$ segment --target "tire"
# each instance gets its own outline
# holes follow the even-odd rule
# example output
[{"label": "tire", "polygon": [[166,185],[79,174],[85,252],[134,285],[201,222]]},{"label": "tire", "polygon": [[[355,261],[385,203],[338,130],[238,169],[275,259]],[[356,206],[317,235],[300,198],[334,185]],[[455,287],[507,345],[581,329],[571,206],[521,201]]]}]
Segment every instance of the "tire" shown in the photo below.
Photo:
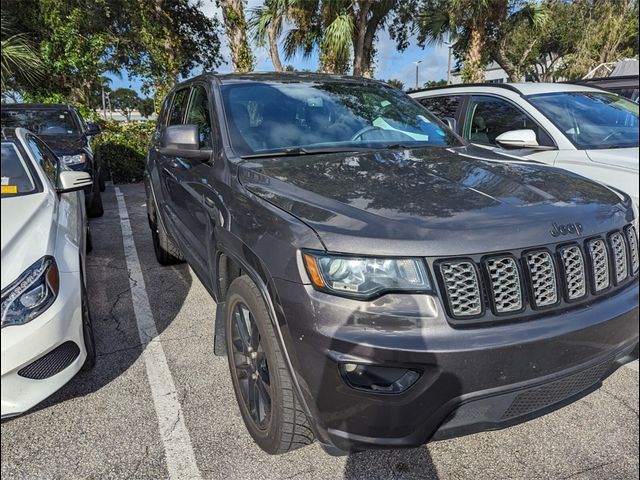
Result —
[{"label": "tire", "polygon": [[98,179],[99,186],[99,190],[100,192],[104,192],[106,189],[105,173],[104,169],[101,168],[100,173]]},{"label": "tire", "polygon": [[81,297],[82,313],[83,335],[84,343],[87,354],[85,361],[82,367],[83,372],[90,370],[96,365],[96,351],[94,334],[92,322],[89,308],[89,304],[85,286],[84,283],[84,278],[81,278]]},{"label": "tire", "polygon": [[87,211],[88,216],[91,218],[101,217],[104,213],[104,211],[100,189],[98,188],[97,181],[94,185],[93,195],[91,204],[88,206]]},{"label": "tire", "polygon": [[[314,436],[294,389],[271,323],[265,303],[256,285],[245,275],[233,281],[228,291],[225,323],[226,331],[227,355],[234,389],[240,412],[247,429],[254,440],[268,454],[282,454],[312,443]],[[244,329],[244,334],[240,331],[243,325],[251,325],[251,329]]]},{"label": "tire", "polygon": [[89,253],[93,250],[93,244],[91,232],[89,226],[87,226],[86,231],[86,252]]},{"label": "tire", "polygon": [[170,265],[182,263],[186,260],[177,245],[171,240],[160,222],[154,221],[149,217],[149,224],[151,231],[155,255],[158,262],[162,265]]}]

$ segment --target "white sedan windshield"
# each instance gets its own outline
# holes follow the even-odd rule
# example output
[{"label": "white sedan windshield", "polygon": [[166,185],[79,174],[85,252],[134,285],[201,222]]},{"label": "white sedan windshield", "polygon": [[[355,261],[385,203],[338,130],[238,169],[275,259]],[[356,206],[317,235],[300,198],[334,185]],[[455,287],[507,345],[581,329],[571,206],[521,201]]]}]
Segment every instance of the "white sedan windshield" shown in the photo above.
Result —
[{"label": "white sedan windshield", "polygon": [[2,198],[12,196],[23,195],[36,192],[36,187],[31,174],[20,154],[12,142],[2,142],[1,153],[1,192]]}]

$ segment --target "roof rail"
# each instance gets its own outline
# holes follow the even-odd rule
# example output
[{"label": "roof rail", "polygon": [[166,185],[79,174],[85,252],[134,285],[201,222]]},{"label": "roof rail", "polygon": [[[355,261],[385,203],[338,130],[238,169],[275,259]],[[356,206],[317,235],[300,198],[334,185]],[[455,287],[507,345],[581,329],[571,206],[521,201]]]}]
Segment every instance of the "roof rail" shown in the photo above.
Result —
[{"label": "roof rail", "polygon": [[501,88],[512,91],[516,93],[521,94],[520,90],[511,84],[507,83],[493,83],[486,82],[482,83],[467,83],[451,85],[439,86],[421,89],[417,90],[413,90],[406,93],[418,93],[427,91],[440,90],[460,88],[471,87],[492,87]]}]

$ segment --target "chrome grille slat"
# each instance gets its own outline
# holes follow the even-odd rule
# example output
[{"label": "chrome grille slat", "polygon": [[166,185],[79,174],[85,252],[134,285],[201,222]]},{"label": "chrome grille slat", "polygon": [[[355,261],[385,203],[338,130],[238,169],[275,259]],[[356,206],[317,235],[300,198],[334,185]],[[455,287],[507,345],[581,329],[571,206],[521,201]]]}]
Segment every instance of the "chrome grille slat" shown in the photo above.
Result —
[{"label": "chrome grille slat", "polygon": [[630,250],[631,269],[632,275],[636,275],[640,267],[640,260],[638,248],[638,240],[635,229],[631,226],[629,226],[625,229],[625,233],[629,244]]},{"label": "chrome grille slat", "polygon": [[444,282],[450,308],[453,315],[459,317],[470,317],[478,315],[482,313],[482,299],[479,282],[475,266],[472,262],[466,261],[448,261],[441,264],[440,269]]},{"label": "chrome grille slat", "polygon": [[587,293],[585,268],[583,255],[580,247],[576,245],[564,247],[560,250],[560,254],[563,264],[566,289],[569,300],[575,300],[583,297]]},{"label": "chrome grille slat", "polygon": [[537,307],[543,307],[553,305],[558,302],[558,292],[554,265],[551,255],[546,251],[539,251],[535,252],[531,252],[526,255],[526,259],[529,269],[534,305]]},{"label": "chrome grille slat", "polygon": [[517,266],[516,262],[511,256],[489,258],[485,263],[489,275],[495,308],[497,313],[506,313],[520,311],[523,306],[520,275]]},{"label": "chrome grille slat", "polygon": [[619,231],[611,235],[610,239],[613,255],[616,279],[616,283],[619,283],[628,277],[628,263],[626,245],[623,235]]},{"label": "chrome grille slat", "polygon": [[606,246],[604,241],[600,239],[589,241],[588,246],[591,259],[592,269],[592,275],[595,291],[598,292],[605,290],[610,286],[609,263]]}]

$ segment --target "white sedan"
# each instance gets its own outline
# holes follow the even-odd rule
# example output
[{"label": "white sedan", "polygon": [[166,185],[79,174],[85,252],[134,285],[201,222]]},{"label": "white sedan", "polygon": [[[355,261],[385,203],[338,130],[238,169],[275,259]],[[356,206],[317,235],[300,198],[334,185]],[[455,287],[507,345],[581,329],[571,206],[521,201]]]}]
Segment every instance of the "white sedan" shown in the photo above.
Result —
[{"label": "white sedan", "polygon": [[639,201],[639,134],[638,105],[615,94],[580,85],[537,83],[510,84],[454,85],[410,93],[414,98],[447,123],[460,135],[475,145],[520,158],[528,158],[560,167],[624,191],[629,194],[637,205]]},{"label": "white sedan", "polygon": [[63,169],[55,156],[39,138],[24,129],[3,130],[1,156],[1,413],[4,418],[25,412],[62,387],[82,368],[91,368],[95,363],[95,346],[86,293],[84,269],[87,240],[87,226],[82,189],[92,182],[90,174]]}]

